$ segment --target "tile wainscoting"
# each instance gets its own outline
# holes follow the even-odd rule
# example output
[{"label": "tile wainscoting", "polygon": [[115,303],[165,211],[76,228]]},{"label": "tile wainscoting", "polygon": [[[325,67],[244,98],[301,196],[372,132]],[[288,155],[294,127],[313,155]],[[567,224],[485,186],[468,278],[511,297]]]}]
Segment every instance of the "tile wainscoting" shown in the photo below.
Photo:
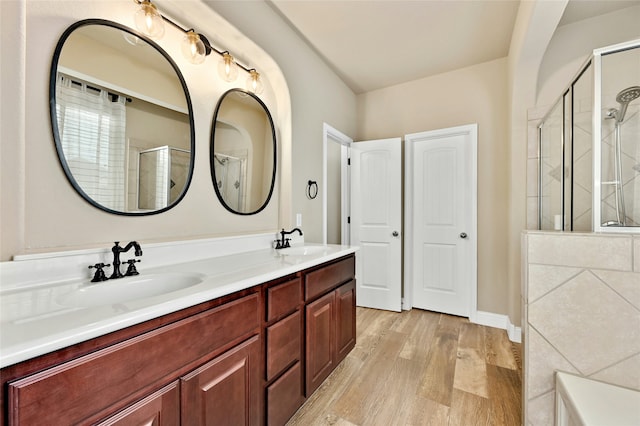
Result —
[{"label": "tile wainscoting", "polygon": [[525,425],[553,425],[555,414],[555,388],[554,373],[559,370],[640,391],[640,235],[585,234],[554,232],[526,231],[522,239],[523,272],[522,287],[522,328],[524,341],[523,348],[523,413]]}]

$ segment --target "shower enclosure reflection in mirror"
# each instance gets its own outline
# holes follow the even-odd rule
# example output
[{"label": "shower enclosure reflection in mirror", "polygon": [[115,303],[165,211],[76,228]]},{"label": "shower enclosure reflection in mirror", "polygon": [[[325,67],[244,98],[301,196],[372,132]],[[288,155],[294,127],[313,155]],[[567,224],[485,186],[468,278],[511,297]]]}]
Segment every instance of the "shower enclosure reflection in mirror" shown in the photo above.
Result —
[{"label": "shower enclosure reflection in mirror", "polygon": [[222,205],[233,214],[250,215],[258,213],[266,207],[273,193],[275,183],[277,151],[275,129],[270,112],[262,100],[250,92],[235,88],[224,93],[217,104],[213,119],[210,149],[210,170],[215,191]]}]

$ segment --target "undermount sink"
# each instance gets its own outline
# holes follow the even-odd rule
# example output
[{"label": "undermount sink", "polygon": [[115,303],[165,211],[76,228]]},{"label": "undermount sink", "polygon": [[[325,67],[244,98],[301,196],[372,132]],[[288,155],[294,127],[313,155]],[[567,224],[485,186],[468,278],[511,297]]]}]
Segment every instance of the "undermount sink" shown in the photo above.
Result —
[{"label": "undermount sink", "polygon": [[326,251],[328,247],[320,245],[316,246],[310,245],[303,246],[296,246],[283,249],[280,249],[279,252],[281,255],[300,256],[306,256],[318,254]]},{"label": "undermount sink", "polygon": [[84,284],[73,290],[58,297],[57,302],[63,306],[78,307],[93,307],[121,303],[165,294],[184,289],[202,283],[202,277],[196,274],[176,274],[168,273],[164,274],[141,275],[132,277],[128,277],[96,283]]}]

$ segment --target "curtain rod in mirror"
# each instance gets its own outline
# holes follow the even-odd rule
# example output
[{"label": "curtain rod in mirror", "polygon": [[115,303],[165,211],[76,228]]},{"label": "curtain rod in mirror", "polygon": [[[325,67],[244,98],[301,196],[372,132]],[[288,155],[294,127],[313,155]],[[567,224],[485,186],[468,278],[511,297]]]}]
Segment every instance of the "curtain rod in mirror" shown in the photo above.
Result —
[{"label": "curtain rod in mirror", "polygon": [[262,93],[263,89],[262,77],[256,69],[247,67],[236,61],[229,51],[215,48],[202,33],[196,33],[194,29],[186,29],[159,12],[156,6],[149,0],[132,0],[141,7],[133,16],[138,30],[151,38],[158,39],[164,35],[164,20],[186,34],[181,45],[182,53],[188,61],[194,64],[203,63],[206,57],[213,51],[220,55],[221,59],[218,65],[218,72],[225,81],[232,82],[236,80],[238,75],[238,68],[242,68],[248,75],[246,83],[246,89],[256,94]]}]

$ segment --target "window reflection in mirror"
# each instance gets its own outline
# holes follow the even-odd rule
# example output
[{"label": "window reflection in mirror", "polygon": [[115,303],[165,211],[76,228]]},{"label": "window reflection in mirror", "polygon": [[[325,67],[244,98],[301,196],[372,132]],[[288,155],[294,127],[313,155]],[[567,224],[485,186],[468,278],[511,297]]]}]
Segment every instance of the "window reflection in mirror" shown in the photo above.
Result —
[{"label": "window reflection in mirror", "polygon": [[57,46],[52,65],[50,95],[53,133],[60,161],[71,184],[88,201],[95,206],[111,213],[133,215],[158,213],[175,205],[184,195],[190,182],[193,167],[194,135],[190,99],[183,78],[174,62],[160,47],[129,29],[116,23],[100,20],[85,20],[72,25],[62,36]]},{"label": "window reflection in mirror", "polygon": [[275,132],[271,116],[265,104],[253,94],[239,89],[233,89],[223,94],[218,104],[214,117],[210,158],[211,171],[215,191],[225,208],[234,213],[247,215],[257,213],[265,208],[272,194],[275,181],[276,161],[276,145]]}]

